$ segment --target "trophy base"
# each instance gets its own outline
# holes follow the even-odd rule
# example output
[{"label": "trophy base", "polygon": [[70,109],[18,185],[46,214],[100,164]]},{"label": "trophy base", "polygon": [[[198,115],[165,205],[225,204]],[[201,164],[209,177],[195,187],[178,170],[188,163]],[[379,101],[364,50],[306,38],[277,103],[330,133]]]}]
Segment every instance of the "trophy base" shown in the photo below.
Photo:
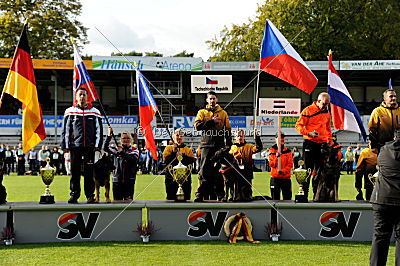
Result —
[{"label": "trophy base", "polygon": [[43,204],[53,204],[55,203],[54,199],[54,195],[42,195],[40,198],[40,202],[38,203]]},{"label": "trophy base", "polygon": [[184,195],[185,194],[180,194],[178,195],[177,193],[176,197],[175,202],[186,202]]},{"label": "trophy base", "polygon": [[306,196],[304,195],[295,195],[295,202],[298,203],[308,203],[308,200]]}]

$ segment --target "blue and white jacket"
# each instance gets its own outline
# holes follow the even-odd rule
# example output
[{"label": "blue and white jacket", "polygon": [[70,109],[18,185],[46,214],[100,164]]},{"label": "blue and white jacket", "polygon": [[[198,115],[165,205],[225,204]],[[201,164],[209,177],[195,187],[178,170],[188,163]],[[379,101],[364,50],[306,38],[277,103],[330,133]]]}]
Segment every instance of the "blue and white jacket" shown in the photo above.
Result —
[{"label": "blue and white jacket", "polygon": [[63,124],[62,141],[62,148],[65,149],[77,148],[78,147],[97,148],[101,149],[103,142],[103,136],[102,117],[98,109],[89,104],[83,108],[78,105],[70,107],[65,111]]}]

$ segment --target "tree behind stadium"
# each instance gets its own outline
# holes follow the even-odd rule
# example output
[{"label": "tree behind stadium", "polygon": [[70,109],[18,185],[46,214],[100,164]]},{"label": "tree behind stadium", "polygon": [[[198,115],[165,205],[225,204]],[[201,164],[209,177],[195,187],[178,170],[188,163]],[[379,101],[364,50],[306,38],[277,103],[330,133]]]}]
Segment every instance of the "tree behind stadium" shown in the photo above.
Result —
[{"label": "tree behind stadium", "polygon": [[[310,0],[268,0],[263,4],[258,6],[256,17],[241,25],[224,26],[219,37],[215,37],[205,43],[216,53],[208,60],[213,61],[259,61],[260,47],[266,19],[270,19],[275,25],[279,29],[305,60],[326,60],[327,50],[334,49],[336,59],[398,59],[400,55],[400,22],[397,16],[400,12],[400,2],[396,0],[326,0],[322,1]],[[297,39],[292,40],[297,35]]]},{"label": "tree behind stadium", "polygon": [[29,21],[29,38],[32,57],[36,59],[71,59],[74,51],[70,41],[70,36],[79,44],[87,43],[87,29],[77,20],[77,16],[81,13],[82,6],[79,0],[2,0],[0,3],[0,57],[7,58],[12,58],[25,18],[26,12],[30,11],[31,15]]}]

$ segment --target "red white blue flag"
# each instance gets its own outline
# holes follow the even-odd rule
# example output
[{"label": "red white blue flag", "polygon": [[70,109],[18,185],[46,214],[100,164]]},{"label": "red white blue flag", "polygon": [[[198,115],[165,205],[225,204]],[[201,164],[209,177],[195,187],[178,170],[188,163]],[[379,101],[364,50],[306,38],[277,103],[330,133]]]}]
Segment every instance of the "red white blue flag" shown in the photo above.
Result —
[{"label": "red white blue flag", "polygon": [[360,115],[355,105],[349,92],[341,79],[332,62],[332,54],[330,50],[328,57],[328,93],[331,98],[331,111],[333,124],[335,129],[340,130],[344,130],[356,132],[362,135],[365,142],[366,140],[366,132],[363,125]]},{"label": "red white blue flag", "polygon": [[300,56],[281,33],[273,24],[270,20],[267,20],[260,54],[260,69],[278,78],[287,82],[309,94],[313,91],[319,81]]},{"label": "red white blue flag", "polygon": [[217,85],[218,85],[218,79],[212,78],[210,78],[206,77],[206,84]]},{"label": "red white blue flag", "polygon": [[82,60],[78,50],[75,44],[73,44],[74,50],[74,62],[73,85],[73,101],[74,105],[77,104],[77,100],[75,96],[76,92],[78,88],[82,87],[86,89],[88,93],[88,97],[87,102],[90,103],[98,99],[98,95],[93,83],[90,77]]},{"label": "red white blue flag", "polygon": [[139,69],[136,69],[136,81],[138,90],[139,108],[139,112],[141,131],[145,139],[146,150],[147,148],[151,152],[152,156],[155,160],[158,160],[157,150],[152,129],[151,124],[155,114],[158,110],[157,105],[145,79]]}]

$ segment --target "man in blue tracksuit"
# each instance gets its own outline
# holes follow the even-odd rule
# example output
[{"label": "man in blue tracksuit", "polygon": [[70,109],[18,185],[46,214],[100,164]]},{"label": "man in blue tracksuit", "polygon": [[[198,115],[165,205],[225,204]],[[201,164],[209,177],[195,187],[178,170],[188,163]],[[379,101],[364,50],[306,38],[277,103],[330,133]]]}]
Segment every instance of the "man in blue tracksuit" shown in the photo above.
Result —
[{"label": "man in blue tracksuit", "polygon": [[98,109],[94,108],[91,103],[87,103],[87,91],[83,88],[79,88],[76,92],[76,98],[79,103],[65,110],[62,138],[62,147],[64,151],[70,151],[71,157],[71,161],[70,198],[67,203],[77,203],[81,191],[80,184],[81,168],[83,165],[84,173],[84,191],[87,199],[87,203],[95,203],[94,195],[95,185],[93,177],[93,167],[95,151],[101,149],[103,140],[102,125],[102,117]]}]

